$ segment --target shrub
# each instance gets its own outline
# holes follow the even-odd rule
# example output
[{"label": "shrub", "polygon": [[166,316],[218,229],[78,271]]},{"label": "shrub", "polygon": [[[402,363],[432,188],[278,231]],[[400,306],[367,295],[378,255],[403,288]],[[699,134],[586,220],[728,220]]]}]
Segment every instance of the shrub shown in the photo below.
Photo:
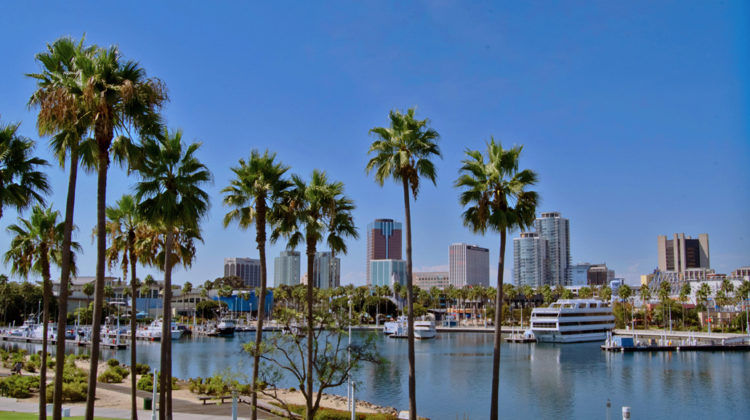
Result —
[{"label": "shrub", "polygon": [[14,375],[0,379],[0,395],[12,398],[26,398],[30,397],[30,388],[38,388],[40,384],[38,377],[32,376],[20,376]]},{"label": "shrub", "polygon": [[136,366],[136,374],[140,375],[144,375],[149,373],[150,371],[150,366],[147,364],[136,363],[135,368]]},{"label": "shrub", "polygon": [[29,360],[24,363],[24,365],[23,369],[31,373],[35,373],[38,367],[39,367],[38,363],[37,363],[32,360]]},{"label": "shrub", "polygon": [[[62,390],[62,401],[75,402],[79,402],[86,401],[87,395],[87,381],[79,381],[81,382],[63,383]],[[54,386],[47,386],[47,400],[52,401],[54,397]]]},{"label": "shrub", "polygon": [[111,369],[107,369],[100,374],[97,378],[98,382],[107,383],[122,383],[123,377],[119,373]]},{"label": "shrub", "polygon": [[110,359],[107,361],[107,365],[110,367],[120,366],[120,362],[116,359]]},{"label": "shrub", "polygon": [[[149,373],[140,377],[136,385],[136,389],[144,391],[151,392],[153,391],[153,373]],[[177,384],[177,378],[172,377],[172,390],[177,390],[180,388]],[[157,382],[157,391],[159,391],[158,384],[158,379]]]}]

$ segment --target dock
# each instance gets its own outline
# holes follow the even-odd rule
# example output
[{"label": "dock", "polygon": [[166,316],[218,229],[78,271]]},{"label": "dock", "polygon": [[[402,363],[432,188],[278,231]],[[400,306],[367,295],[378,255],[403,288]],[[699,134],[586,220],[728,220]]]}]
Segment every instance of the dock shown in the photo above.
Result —
[{"label": "dock", "polygon": [[613,331],[613,336],[606,341],[601,347],[602,350],[610,352],[665,352],[696,351],[750,351],[750,336],[742,334],[718,333],[652,330],[626,330],[618,329]]},{"label": "dock", "polygon": [[[0,341],[24,343],[37,344],[42,344],[43,338],[16,336],[4,334],[0,336]],[[100,344],[100,347],[114,350],[125,349],[129,346],[122,339],[119,341],[111,339],[107,339],[103,337]],[[92,343],[89,341],[66,339],[66,345],[85,347],[91,347]],[[55,345],[57,340],[55,339],[48,339],[48,345]]]}]

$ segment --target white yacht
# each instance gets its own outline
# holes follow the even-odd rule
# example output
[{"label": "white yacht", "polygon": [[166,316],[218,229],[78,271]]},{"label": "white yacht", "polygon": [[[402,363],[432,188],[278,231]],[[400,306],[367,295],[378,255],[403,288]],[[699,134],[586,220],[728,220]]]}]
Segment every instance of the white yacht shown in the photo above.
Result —
[{"label": "white yacht", "polygon": [[[144,329],[137,330],[136,337],[145,339],[155,341],[161,340],[162,334],[162,319],[155,319],[149,326]],[[170,330],[171,332],[171,339],[174,340],[181,338],[182,332],[177,326],[176,322],[172,321]]]},{"label": "white yacht", "polygon": [[398,317],[396,321],[385,322],[383,330],[384,335],[389,335],[398,334],[400,330],[406,331],[407,325],[407,317],[402,315]]},{"label": "white yacht", "polygon": [[437,334],[435,322],[430,320],[424,320],[420,321],[414,321],[414,334],[416,339],[428,339],[435,338]]},{"label": "white yacht", "polygon": [[538,342],[570,343],[592,341],[605,341],[607,334],[615,327],[615,320],[609,303],[594,299],[562,299],[545,308],[536,308],[532,311],[531,320],[531,330]]},{"label": "white yacht", "polygon": [[219,336],[233,336],[235,332],[236,326],[235,320],[231,318],[227,317],[223,317],[217,325],[216,329]]}]

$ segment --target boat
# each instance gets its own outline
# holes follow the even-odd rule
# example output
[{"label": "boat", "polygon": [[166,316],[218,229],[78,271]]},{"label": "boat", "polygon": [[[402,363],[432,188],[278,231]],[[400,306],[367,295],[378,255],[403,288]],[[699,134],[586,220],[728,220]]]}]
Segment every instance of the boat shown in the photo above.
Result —
[{"label": "boat", "polygon": [[612,331],[615,325],[615,321],[612,309],[607,302],[595,299],[561,299],[545,308],[536,308],[532,311],[531,320],[531,331],[538,342],[570,343],[596,341],[604,341],[608,333]]},{"label": "boat", "polygon": [[[136,337],[153,341],[157,341],[161,340],[162,336],[162,318],[155,320],[147,327],[136,332]],[[171,339],[174,340],[181,338],[183,332],[178,328],[176,323],[172,320],[170,329],[171,333]]]},{"label": "boat", "polygon": [[407,324],[407,317],[402,315],[398,317],[396,321],[385,322],[383,330],[384,335],[389,335],[398,334],[400,329],[406,332]]},{"label": "boat", "polygon": [[419,321],[414,321],[414,335],[416,339],[431,339],[436,337],[437,333],[434,321],[428,320],[423,320]]},{"label": "boat", "polygon": [[223,317],[217,325],[216,327],[216,331],[219,336],[223,336],[228,337],[234,335],[236,326],[235,320],[228,317]]}]

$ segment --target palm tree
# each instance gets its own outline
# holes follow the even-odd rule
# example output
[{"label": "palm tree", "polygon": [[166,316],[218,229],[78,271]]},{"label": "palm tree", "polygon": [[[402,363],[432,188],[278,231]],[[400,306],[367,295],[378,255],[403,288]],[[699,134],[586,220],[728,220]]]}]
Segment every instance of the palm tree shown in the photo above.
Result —
[{"label": "palm tree", "polygon": [[38,170],[38,167],[49,165],[46,161],[40,158],[31,156],[34,146],[34,142],[24,137],[20,136],[17,132],[20,124],[0,124],[0,218],[2,218],[4,208],[9,206],[14,208],[19,212],[35,202],[44,204],[43,195],[49,193],[50,189],[46,175]]},{"label": "palm tree", "polygon": [[161,348],[160,405],[160,420],[172,419],[171,366],[171,342],[170,335],[171,313],[171,272],[176,259],[174,256],[175,230],[199,232],[199,220],[205,216],[209,206],[209,195],[201,188],[211,180],[211,175],[207,168],[194,156],[201,143],[196,143],[186,146],[182,141],[182,131],[169,132],[165,129],[162,135],[144,140],[143,145],[143,158],[138,167],[141,180],[136,186],[136,200],[141,203],[139,209],[144,220],[154,225],[162,225],[165,236],[163,249],[164,259],[164,269],[163,324]]},{"label": "palm tree", "polygon": [[648,329],[649,323],[649,317],[648,315],[650,311],[648,304],[652,297],[652,292],[648,284],[642,284],[639,294],[643,305],[645,305],[644,314],[644,320],[646,324],[646,328]]},{"label": "palm tree", "polygon": [[[329,182],[325,172],[314,170],[308,184],[298,175],[292,175],[292,186],[284,195],[280,203],[273,208],[272,219],[276,227],[271,236],[271,241],[275,243],[283,234],[288,240],[287,248],[293,249],[305,242],[307,259],[306,314],[307,352],[306,363],[306,415],[308,420],[312,420],[319,405],[319,398],[313,406],[313,342],[314,338],[313,287],[313,271],[317,245],[322,240],[331,238],[324,235],[331,233],[331,228],[337,220],[346,219],[351,220],[351,202],[343,194],[343,182]],[[349,211],[342,209],[342,203],[349,203]],[[345,246],[341,240],[339,250],[345,251]],[[346,235],[346,229],[339,231],[342,235]]]},{"label": "palm tree", "polygon": [[[98,178],[97,189],[97,257],[92,345],[85,420],[93,420],[99,352],[101,315],[105,269],[106,237],[106,183],[111,148],[116,134],[122,134],[115,143],[115,150],[124,151],[130,140],[127,136],[131,128],[141,135],[156,135],[161,129],[161,119],[157,111],[167,99],[165,86],[160,80],[147,77],[145,72],[136,62],[123,60],[117,46],[106,49],[92,47],[84,48],[80,45],[71,55],[71,68],[60,70],[74,75],[53,80],[45,91],[49,96],[40,95],[41,101],[57,99],[59,103],[51,106],[50,112],[57,115],[60,123],[68,130],[72,126],[61,121],[83,115],[87,118],[76,121],[92,131],[96,145]],[[127,153],[118,153],[115,157],[122,162],[129,159]],[[45,57],[36,57],[44,62]]]},{"label": "palm tree", "polygon": [[258,382],[258,372],[260,360],[260,345],[262,338],[262,331],[267,283],[266,254],[265,250],[266,240],[266,222],[268,209],[276,205],[282,192],[290,186],[289,182],[283,177],[289,167],[274,161],[277,154],[266,151],[262,156],[257,150],[252,150],[248,160],[240,159],[239,166],[232,169],[236,177],[231,181],[229,186],[223,189],[224,197],[224,204],[233,208],[224,217],[225,228],[233,221],[237,221],[241,229],[246,229],[255,223],[256,231],[256,246],[259,252],[260,264],[260,288],[256,334],[256,343],[253,368],[252,419],[257,420],[257,397],[256,386]]},{"label": "palm tree", "polygon": [[507,232],[516,228],[524,230],[533,224],[536,206],[539,200],[537,193],[526,189],[536,183],[538,178],[535,172],[527,169],[519,171],[519,159],[523,146],[514,147],[506,150],[492,137],[487,145],[487,161],[480,151],[466,150],[467,158],[462,161],[463,165],[460,169],[462,175],[455,181],[455,187],[464,188],[459,200],[462,206],[469,206],[462,215],[464,225],[471,228],[474,232],[483,234],[488,230],[500,232],[500,244],[497,285],[497,295],[495,305],[495,328],[490,419],[497,419],[499,414],[498,405],[501,332],[501,321],[503,294],[503,281]]},{"label": "palm tree", "polygon": [[369,132],[378,139],[371,144],[368,154],[374,154],[366,166],[366,172],[375,171],[375,180],[381,187],[388,178],[402,184],[404,201],[406,232],[406,284],[408,316],[409,401],[410,420],[417,420],[414,342],[414,316],[413,311],[411,215],[409,197],[410,190],[416,201],[420,185],[420,178],[425,178],[435,184],[437,173],[432,158],[441,156],[437,141],[440,135],[433,129],[428,127],[428,120],[415,120],[415,108],[409,108],[405,114],[393,109],[389,114],[390,127],[374,127]]},{"label": "palm tree", "polygon": [[[139,216],[136,201],[132,195],[123,195],[114,207],[106,208],[107,224],[107,229],[111,243],[106,253],[109,269],[120,260],[124,279],[127,279],[128,269],[130,268],[131,279],[130,286],[131,290],[137,290],[136,265],[139,257],[136,247],[136,234],[142,223]],[[136,311],[135,298],[133,296],[130,320],[131,356],[131,361],[136,361]],[[131,362],[131,419],[137,419],[136,383],[136,364]]]},{"label": "palm tree", "polygon": [[[59,212],[34,205],[31,216],[28,220],[19,218],[19,224],[14,224],[8,227],[8,231],[14,236],[10,244],[10,248],[5,255],[5,263],[12,263],[12,272],[26,278],[31,271],[41,274],[43,281],[43,333],[40,378],[39,415],[41,420],[46,418],[46,380],[49,313],[49,303],[52,295],[50,279],[50,266],[52,262],[59,266],[62,258],[61,251],[64,233],[64,223],[58,223]],[[80,246],[75,242],[71,244],[73,249],[80,250]],[[73,260],[70,265],[75,269]]]},{"label": "palm tree", "polygon": [[682,318],[683,329],[685,326],[685,315],[686,309],[684,306],[688,299],[692,291],[691,287],[689,282],[685,282],[680,290],[679,296],[679,300],[683,306],[682,311]]}]

